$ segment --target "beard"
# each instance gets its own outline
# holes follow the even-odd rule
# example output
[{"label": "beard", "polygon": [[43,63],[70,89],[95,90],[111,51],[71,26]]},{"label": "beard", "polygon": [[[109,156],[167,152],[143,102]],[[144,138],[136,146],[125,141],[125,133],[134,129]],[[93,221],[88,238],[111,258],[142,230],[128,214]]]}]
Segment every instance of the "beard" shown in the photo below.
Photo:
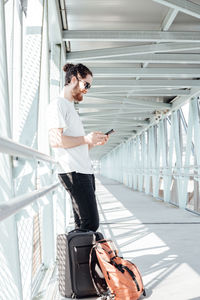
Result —
[{"label": "beard", "polygon": [[80,89],[78,83],[77,86],[73,89],[72,94],[73,97],[75,101],[81,102],[83,99],[83,95]]}]

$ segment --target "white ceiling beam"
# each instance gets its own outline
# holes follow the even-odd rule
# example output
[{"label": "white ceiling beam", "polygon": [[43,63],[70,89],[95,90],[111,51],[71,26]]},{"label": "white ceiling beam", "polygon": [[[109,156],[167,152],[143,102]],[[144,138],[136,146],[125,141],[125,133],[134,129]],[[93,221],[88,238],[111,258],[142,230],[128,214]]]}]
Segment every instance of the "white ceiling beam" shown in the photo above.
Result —
[{"label": "white ceiling beam", "polygon": [[[128,98],[123,100],[124,104],[128,106],[129,105],[130,105],[130,109],[131,109],[131,105],[144,106],[149,109],[150,107],[151,109],[151,107],[156,109],[159,108],[168,109],[172,106],[171,105],[170,103],[166,103],[153,101],[143,100],[139,100]],[[116,102],[115,105],[118,105]],[[107,106],[105,105],[104,105],[105,107]],[[119,106],[118,107],[119,109]],[[91,113],[92,115],[92,112]]]},{"label": "white ceiling beam", "polygon": [[159,108],[168,109],[172,106],[171,105],[170,103],[166,103],[153,101],[143,100],[139,100],[128,98],[129,99],[125,99],[125,103],[127,103],[137,105],[148,107],[151,107],[156,109]]},{"label": "white ceiling beam", "polygon": [[163,21],[161,25],[161,31],[167,31],[169,29],[178,13],[178,10],[173,8],[169,9],[169,10]]},{"label": "white ceiling beam", "polygon": [[[82,120],[87,122],[88,121],[104,121],[110,119],[111,115],[109,116],[103,115],[105,116],[101,115],[99,116],[91,114],[89,115],[91,116],[81,116],[81,118]],[[132,117],[130,114],[129,116],[126,114],[121,114],[120,111],[118,112],[116,112],[115,120],[117,118],[118,122],[120,120],[125,121],[123,120],[129,121],[133,121],[131,120],[138,121],[138,119],[142,119],[140,118]],[[142,117],[143,120],[149,118],[153,116],[153,112],[149,117],[144,117],[144,116]],[[113,119],[113,114],[112,117]]]},{"label": "white ceiling beam", "polygon": [[[122,140],[118,138],[124,137],[128,137],[132,136],[136,131],[137,133],[137,130],[125,131],[121,131],[121,129],[119,133],[114,132],[116,133],[111,135],[113,136],[110,136],[110,138],[107,144],[103,146],[107,148],[107,147],[109,148],[111,144],[112,146],[114,142],[115,144],[117,140]],[[89,130],[85,132],[87,133],[86,134],[91,131]]]},{"label": "white ceiling beam", "polygon": [[[102,105],[97,107],[95,106],[89,105],[85,107],[79,108],[79,113],[83,113],[81,109],[86,109],[88,108],[87,112],[91,113],[90,114],[94,112],[91,112],[91,108],[92,110],[96,109],[96,112],[100,110],[101,111],[110,112],[108,111],[112,111],[116,114],[119,109],[118,103],[115,103],[111,105],[110,104]],[[149,107],[145,109],[140,107],[138,107],[135,105],[128,108],[128,104],[126,109],[123,106],[123,111],[127,111],[133,113],[143,113],[147,111],[148,113],[153,111],[150,109]],[[100,109],[102,108],[103,110]]]},{"label": "white ceiling beam", "polygon": [[[115,131],[114,135],[112,135],[112,141],[114,139],[115,142],[117,140],[115,139],[121,136],[128,136],[133,135],[133,130],[136,131],[136,128],[135,130],[133,129],[129,131],[127,130],[121,130],[121,128],[119,132]],[[109,141],[111,141],[110,139]]]},{"label": "white ceiling beam", "polygon": [[[128,93],[129,94],[130,94],[134,92],[137,94],[134,95],[138,96],[137,93],[143,92],[152,92],[156,91],[157,92],[166,91],[166,89],[165,88],[153,87],[134,87],[130,90],[127,90],[127,87],[125,87],[119,86],[117,89],[108,87],[108,89],[104,89],[101,87],[96,88],[92,88],[88,93],[87,96],[84,97],[85,99],[93,97],[93,99],[99,101],[100,97],[105,95],[119,97],[126,97]],[[183,91],[182,90],[172,89],[169,90],[177,95],[176,94],[175,92],[179,91]],[[145,97],[147,96],[148,98],[148,95],[145,95]],[[188,94],[188,93],[189,92],[185,93]]]},{"label": "white ceiling beam", "polygon": [[134,63],[143,63],[147,62],[152,63],[171,63],[180,64],[178,63],[184,64],[182,63],[189,64],[200,64],[200,55],[198,54],[176,54],[172,53],[170,54],[151,54],[133,55],[121,57],[117,57],[100,59],[100,58],[92,60],[93,59],[89,60],[87,58],[82,61],[82,63],[89,63],[93,62],[97,63],[101,63],[106,66],[109,63],[118,63],[116,64],[123,63],[129,63],[127,64]]},{"label": "white ceiling beam", "polygon": [[[111,119],[115,122],[116,122],[116,121],[121,123],[122,124],[133,124],[133,122],[133,121],[137,121],[137,123],[134,123],[135,126],[135,124],[140,125],[145,125],[149,123],[141,123],[146,120],[136,120],[132,118],[122,117],[119,115],[117,115],[116,118]],[[104,124],[106,122],[107,124],[110,120],[110,118],[106,117],[108,118],[86,118],[88,119],[83,118],[81,119],[84,124]],[[148,119],[150,119],[149,117]]]},{"label": "white ceiling beam", "polygon": [[198,80],[181,80],[177,79],[171,80],[129,80],[131,79],[124,80],[120,79],[122,80],[118,79],[95,79],[93,82],[93,86],[94,88],[101,87],[118,87],[121,85],[124,87],[168,87],[166,88],[175,87],[186,88],[195,87],[200,85],[200,81]]},{"label": "white ceiling beam", "polygon": [[[114,122],[112,121],[109,123],[105,124],[105,122],[101,124],[95,124],[97,123],[91,124],[87,124],[87,123],[85,124],[84,122],[84,128],[86,129],[90,129],[92,127],[99,128],[99,125],[102,129],[112,128],[112,124],[115,128],[112,129],[120,129],[127,130],[125,129],[130,130],[130,129],[133,130],[137,130],[143,128],[143,127],[137,124],[120,124],[122,123],[115,124],[113,125]],[[139,126],[136,126],[137,125]]]},{"label": "white ceiling beam", "polygon": [[200,5],[194,3],[190,1],[184,0],[152,0],[155,2],[165,5],[165,6],[177,9],[182,12],[191,16],[195,17],[199,19],[200,17]]},{"label": "white ceiling beam", "polygon": [[[114,135],[111,136],[115,136],[120,134],[124,134],[124,133],[128,134],[132,133],[133,130],[129,128],[128,130],[126,129],[127,130],[120,129],[120,132],[119,130],[115,130],[115,131]],[[136,128],[141,128],[139,127],[135,127],[134,131]]]},{"label": "white ceiling beam", "polygon": [[[123,131],[121,132],[129,134],[130,132],[137,131],[143,128],[142,126],[129,126],[125,128],[114,125],[113,129],[115,130],[115,133]],[[97,130],[98,132],[99,128],[99,127],[94,125],[90,125],[88,128],[85,124],[84,127],[86,132],[90,132],[92,130]],[[102,123],[101,127],[101,131],[104,132],[108,131],[111,127],[112,129],[112,124],[108,124],[104,126],[103,125]]]},{"label": "white ceiling beam", "polygon": [[[92,104],[97,105],[95,104],[99,105],[100,104],[95,102],[95,100],[97,100],[101,101],[100,105],[105,105],[103,104],[107,103],[107,100],[110,99],[114,101],[116,100],[118,103],[118,99],[123,105],[122,101],[123,99],[123,101],[128,99],[128,97],[131,97],[131,99],[139,100],[143,100],[154,101],[156,100],[160,102],[163,102],[163,97],[156,97],[156,98],[152,96],[153,97],[141,96],[135,96],[134,98],[134,95],[129,96],[129,95],[111,94],[112,93],[108,94],[104,94],[97,96],[100,98],[96,98],[92,97],[93,99],[91,103],[91,97],[89,97],[85,96],[84,101],[83,101],[77,104],[79,105],[77,106],[81,107],[88,104],[90,105]],[[105,97],[105,102],[102,101]],[[126,108],[126,105],[125,105],[122,107]],[[88,102],[85,101],[87,100]]]},{"label": "white ceiling beam", "polygon": [[[81,118],[88,117],[97,117],[99,118],[104,117],[106,118],[110,116],[113,116],[113,114],[114,113],[105,111],[103,112],[100,110],[99,112],[95,112],[79,113],[79,114]],[[134,113],[130,111],[123,111],[123,110],[119,112],[121,117],[122,116],[124,115],[133,118],[138,118],[140,117],[144,118],[148,118],[154,115],[152,114],[154,113]],[[129,109],[129,106],[128,107]],[[119,110],[119,107],[118,108]]]},{"label": "white ceiling beam", "polygon": [[179,77],[184,78],[191,78],[200,77],[200,68],[132,68],[128,67],[122,68],[116,68],[110,67],[106,68],[100,67],[93,67],[92,70],[94,79],[102,77],[104,78],[107,77],[118,78],[126,77],[124,78],[134,77],[138,77],[136,76],[143,77],[151,78],[154,77],[171,77],[175,78]]},{"label": "white ceiling beam", "polygon": [[[98,112],[99,110],[103,109],[103,111],[107,111],[108,112],[110,110],[116,113],[119,109],[118,103],[115,103],[110,105],[110,103],[109,103],[105,105],[102,104],[101,106],[100,103],[97,107],[96,105],[94,106],[90,105],[79,108],[79,112],[82,113],[83,112],[82,109],[86,109],[86,111],[92,113],[92,111]],[[146,108],[137,107],[136,105],[133,105],[128,108],[123,107],[123,111],[127,111],[126,110],[133,112],[131,113],[137,113],[152,112],[152,109],[148,107],[148,108],[144,109]],[[126,106],[128,107],[128,105]],[[80,111],[81,109],[81,112]]]},{"label": "white ceiling beam", "polygon": [[125,42],[190,42],[188,43],[195,42],[200,42],[200,37],[199,32],[171,32],[149,31],[135,31],[127,30],[129,31],[117,30],[63,30],[63,40],[68,41],[103,41],[103,42],[107,41],[120,42],[120,41]]},{"label": "white ceiling beam", "polygon": [[[127,119],[127,122],[125,118],[123,121],[120,121],[120,125],[145,125],[149,124],[149,121],[141,120],[134,120],[128,121]],[[87,120],[87,124],[86,122],[87,125],[92,124],[101,124],[105,122],[103,119],[101,123],[101,120],[91,121],[93,120],[89,121],[91,120]],[[112,119],[112,121],[116,121],[116,119]]]},{"label": "white ceiling beam", "polygon": [[92,121],[94,122],[90,121],[84,122],[84,128],[90,126],[95,126],[99,127],[100,125],[106,127],[104,128],[110,127],[112,128],[111,122],[112,124],[116,123],[115,126],[117,128],[129,128],[130,126],[134,126],[134,127],[147,125],[150,122],[148,121],[140,121],[142,123],[138,123],[139,121],[134,121],[134,120],[130,122],[116,122],[115,119],[109,119],[107,123],[106,124],[104,120],[98,120],[98,122]]},{"label": "white ceiling beam", "polygon": [[[173,22],[178,12],[178,10],[174,9],[169,9],[169,10],[162,23],[160,29],[162,31],[167,31],[169,29]],[[149,63],[147,63],[147,62],[143,64],[143,68],[146,68],[147,67]],[[138,80],[141,77],[137,77]]]},{"label": "white ceiling beam", "polygon": [[[190,94],[190,90],[170,89],[144,90],[137,90],[131,89],[127,90],[127,87],[121,86],[123,87],[113,88],[106,87],[106,92],[114,93],[123,91],[128,93],[132,92],[134,96],[169,96],[184,95],[188,95]],[[97,98],[104,95],[105,94],[101,93],[102,89],[102,87],[100,88],[93,88],[90,93],[87,94],[87,97],[93,97]]]},{"label": "white ceiling beam", "polygon": [[164,43],[162,44],[155,44],[149,45],[135,46],[108,48],[103,49],[91,50],[72,52],[67,54],[67,60],[69,61],[73,61],[77,60],[79,61],[83,59],[93,59],[109,57],[113,57],[126,56],[133,55],[146,54],[159,52],[159,53],[163,52],[168,53],[166,52],[181,51],[187,51],[191,50],[200,49],[200,43]]},{"label": "white ceiling beam", "polygon": [[[168,103],[158,102],[157,102],[155,98],[154,101],[144,99],[140,99],[128,97],[129,98],[122,98],[120,102],[119,100],[119,104],[123,104],[123,109],[125,105],[131,109],[132,104],[137,105],[143,105],[147,107],[164,108],[170,108],[171,106],[172,105]],[[113,101],[115,106],[117,105],[118,109],[119,107],[118,103],[114,102],[116,101],[115,97],[111,98],[107,99],[109,98],[105,99],[108,100],[109,104]],[[101,106],[107,108],[107,104],[105,104]],[[96,107],[95,105],[94,107]],[[92,112],[91,113],[92,115]]]}]

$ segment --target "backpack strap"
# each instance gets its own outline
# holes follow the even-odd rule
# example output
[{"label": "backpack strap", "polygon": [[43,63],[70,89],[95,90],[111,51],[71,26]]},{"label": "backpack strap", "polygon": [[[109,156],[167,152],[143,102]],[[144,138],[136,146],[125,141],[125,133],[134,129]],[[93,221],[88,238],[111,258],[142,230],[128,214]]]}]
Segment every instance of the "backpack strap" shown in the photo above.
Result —
[{"label": "backpack strap", "polygon": [[136,279],[135,275],[132,270],[131,270],[126,266],[122,265],[122,266],[130,275],[134,281],[136,285],[138,291],[140,291],[140,288]]},{"label": "backpack strap", "polygon": [[113,257],[110,262],[122,273],[126,272],[124,270],[124,269],[128,272],[134,281],[136,285],[138,291],[140,291],[140,288],[138,283],[136,279],[136,277],[132,270],[131,271],[128,267],[121,264],[117,264],[114,260],[115,257]]},{"label": "backpack strap", "polygon": [[91,249],[89,257],[89,268],[92,281],[98,296],[101,296],[100,290],[98,288],[93,275],[92,268],[92,257],[94,249],[96,246],[95,244]]},{"label": "backpack strap", "polygon": [[[106,283],[105,279],[100,279],[103,281],[100,284],[104,285],[104,288],[103,286],[101,291],[100,288],[99,288],[94,275],[93,273],[94,269],[92,264],[93,258],[94,260],[94,255],[96,255],[94,251],[95,251],[96,245],[94,245],[91,249],[89,257],[89,268],[91,277],[93,284],[98,296],[100,296],[102,300],[111,299],[110,296],[109,290]],[[101,270],[97,259],[97,265],[99,266],[100,272]],[[102,275],[104,278],[103,274],[102,272]],[[106,290],[107,288],[107,292]]]}]

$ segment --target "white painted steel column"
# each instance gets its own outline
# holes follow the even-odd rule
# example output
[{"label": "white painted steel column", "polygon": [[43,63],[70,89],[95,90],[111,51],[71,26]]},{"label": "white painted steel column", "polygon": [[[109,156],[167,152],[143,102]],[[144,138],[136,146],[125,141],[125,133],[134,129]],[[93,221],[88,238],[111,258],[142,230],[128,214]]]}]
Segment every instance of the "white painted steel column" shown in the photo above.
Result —
[{"label": "white painted steel column", "polygon": [[0,76],[0,91],[1,109],[0,128],[0,132],[2,136],[9,137],[11,138],[10,117],[9,97],[8,78],[7,54],[6,35],[5,20],[4,1],[0,1],[0,46],[1,44],[0,51],[0,64],[1,69]]},{"label": "white painted steel column", "polygon": [[163,165],[162,164],[163,170],[163,177],[164,195],[164,200],[165,202],[169,202],[169,198],[167,198],[167,194],[169,196],[169,192],[167,193],[167,189],[169,189],[168,184],[167,186],[168,181],[169,171],[167,163],[167,140],[166,123],[166,119],[164,119],[160,121],[160,139],[162,155],[162,159]]},{"label": "white painted steel column", "polygon": [[195,97],[191,102],[193,114],[194,126],[194,140],[195,152],[198,166],[199,164],[200,166],[200,124],[199,107],[197,101],[198,101],[198,97]]},{"label": "white painted steel column", "polygon": [[144,134],[143,132],[140,136],[141,146],[141,152],[140,150],[141,158],[141,176],[140,174],[141,178],[141,186],[143,192],[144,182],[144,168],[145,164],[144,163],[144,149],[145,151],[144,146]]},{"label": "white painted steel column", "polygon": [[[49,103],[49,87],[50,89],[49,80],[49,48],[48,25],[48,1],[44,0],[44,7],[42,33],[41,65],[41,69],[39,90],[38,113],[38,150],[49,155],[50,153],[48,138],[48,132],[46,126],[46,121],[45,119],[47,106]],[[55,261],[56,257],[56,251],[55,247],[56,243],[55,226],[56,214],[54,218],[54,211],[56,211],[56,202],[53,201],[53,197],[52,193],[47,194],[43,198],[46,204],[41,210],[41,216],[42,238],[42,262],[47,268]],[[52,170],[54,166],[50,166],[46,164],[40,163],[40,167],[38,168],[37,177],[42,187],[43,185],[55,183],[58,179],[52,180]]]},{"label": "white painted steel column", "polygon": [[120,148],[119,146],[117,150],[118,162],[118,181],[121,182],[122,182],[122,159],[121,150],[120,150],[122,146],[121,144]]},{"label": "white painted steel column", "polygon": [[117,148],[118,163],[118,179],[119,177],[118,181],[121,182],[122,182],[122,161],[121,150],[120,150],[122,146],[121,144],[120,147]]},{"label": "white painted steel column", "polygon": [[[195,170],[195,175],[194,180],[199,181],[197,182],[200,183],[200,109],[199,111],[198,97],[195,97],[192,102],[193,115],[194,125],[194,139],[195,153],[196,157],[197,167]],[[199,189],[200,189],[200,188],[200,184],[197,184],[198,188]],[[199,191],[198,189],[198,193],[200,192],[200,190]],[[199,203],[198,206],[199,208]]]},{"label": "white painted steel column", "polygon": [[132,181],[131,166],[132,159],[131,152],[132,140],[129,140],[128,143],[128,187],[131,188],[132,188]]},{"label": "white painted steel column", "polygon": [[130,169],[130,180],[129,185],[130,183],[130,188],[133,188],[133,139],[131,139],[130,142],[130,150],[129,148],[130,153],[129,151],[130,157],[129,161]]},{"label": "white painted steel column", "polygon": [[[25,31],[23,46],[23,72],[21,92],[20,111],[19,119],[20,121],[18,131],[18,141],[22,144],[38,149],[38,123],[39,97],[41,73],[41,62],[42,40],[43,8],[43,0],[29,0],[27,8],[27,16],[24,20],[24,27]],[[32,205],[17,215],[18,219],[18,232],[20,247],[19,246],[20,254],[21,269],[23,292],[23,299],[29,300],[32,296],[32,263],[33,243],[33,217],[38,211],[38,206],[36,207]],[[37,161],[31,161],[31,162],[20,159],[18,162],[15,162],[15,192],[16,196],[29,192],[37,188],[37,170],[38,168]],[[23,245],[25,238],[27,241],[25,250]]]},{"label": "white painted steel column", "polygon": [[119,152],[119,148],[117,149],[115,149],[115,160],[117,168],[117,174],[116,178],[119,182],[120,180],[120,167]]},{"label": "white painted steel column", "polygon": [[159,197],[160,179],[160,166],[161,156],[160,158],[161,152],[161,146],[159,138],[159,133],[160,121],[154,128],[154,134],[155,150],[156,148],[155,155],[155,168],[154,172],[155,176],[155,189],[157,197]]},{"label": "white painted steel column", "polygon": [[135,138],[133,141],[133,189],[136,190],[137,190],[138,182],[137,167],[137,155],[136,151],[137,145],[136,147],[137,143],[136,145],[137,142]]},{"label": "white painted steel column", "polygon": [[148,147],[147,132],[145,132],[144,135],[143,145],[144,149],[144,190],[146,194],[149,194],[150,190],[149,191],[150,184],[150,180],[148,164]]},{"label": "white painted steel column", "polygon": [[61,77],[62,79],[61,72],[62,68],[61,61],[61,45],[51,44],[51,52],[50,71],[50,100],[51,100],[58,96],[60,92],[61,86]]},{"label": "white painted steel column", "polygon": [[[1,258],[0,281],[0,299],[12,300],[14,299],[18,300],[22,299],[20,268],[18,248],[18,244],[16,224],[15,217],[11,217],[0,223],[0,248]],[[10,113],[9,101],[8,82],[7,56],[5,18],[4,1],[0,1],[0,71],[0,103],[1,107],[0,130],[1,137],[2,136],[11,138]],[[12,167],[11,158],[6,154],[0,153],[0,166],[1,170],[0,193],[0,199],[1,203],[6,202],[13,196]]]},{"label": "white painted steel column", "polygon": [[126,141],[124,144],[123,161],[124,159],[124,181],[126,186],[128,186],[128,166],[127,161],[128,149],[128,145]]},{"label": "white painted steel column", "polygon": [[123,143],[122,152],[123,168],[123,184],[127,186],[127,172],[128,174],[127,169],[127,143]]},{"label": "white painted steel column", "polygon": [[150,129],[150,152],[151,160],[150,158],[151,163],[152,173],[152,177],[153,191],[153,195],[154,197],[158,197],[158,177],[156,167],[156,155],[157,151],[156,146],[155,126],[152,126]]},{"label": "white painted steel column", "polygon": [[38,111],[38,121],[37,128],[38,135],[37,133],[38,142],[37,140],[38,147],[38,151],[39,151],[48,155],[50,155],[50,153],[48,137],[46,125],[46,121],[45,116],[47,107],[50,101],[49,100],[49,91],[50,87],[49,80],[49,48],[48,25],[48,4],[47,0],[44,0],[44,8],[43,21],[42,32],[41,59],[41,64],[40,62],[41,68],[39,78],[40,82],[39,83],[39,88]]},{"label": "white painted steel column", "polygon": [[179,126],[178,111],[175,111],[172,116],[172,121],[174,133],[174,141],[175,145],[176,161],[175,171],[177,174],[175,175],[176,181],[177,179],[178,196],[179,206],[182,198],[182,179],[183,179],[181,175],[182,161],[182,155],[180,145],[180,133]]},{"label": "white painted steel column", "polygon": [[130,158],[131,160],[130,155],[130,145],[131,147],[130,139],[127,143],[127,163],[128,177],[128,184],[127,184],[130,189],[131,186],[131,173]]},{"label": "white painted steel column", "polygon": [[147,130],[146,135],[147,133],[146,149],[146,167],[147,167],[145,179],[145,192],[146,194],[150,194],[150,181],[151,177],[150,170],[150,145],[149,130]]},{"label": "white painted steel column", "polygon": [[192,146],[192,136],[194,124],[193,115],[193,111],[192,102],[193,102],[192,100],[190,101],[189,110],[188,124],[187,131],[187,136],[186,151],[184,165],[184,177],[183,184],[182,197],[180,200],[179,204],[181,208],[185,208],[187,204],[188,198],[188,192],[187,194],[188,189],[189,175],[190,171],[189,164],[190,166],[190,161]]},{"label": "white painted steel column", "polygon": [[167,177],[166,192],[166,199],[169,199],[169,203],[171,199],[171,191],[170,187],[172,186],[173,174],[172,174],[173,170],[173,166],[174,150],[174,137],[173,120],[173,116],[172,118],[173,113],[172,112],[171,118],[170,133],[169,142],[168,159],[168,164],[169,172],[171,175]]},{"label": "white painted steel column", "polygon": [[159,195],[160,189],[160,187],[163,179],[161,174],[162,170],[162,150],[161,141],[160,124],[160,120],[157,125],[156,132],[156,161],[155,159],[156,167],[155,171],[156,177],[156,187],[158,196],[160,199],[160,193]]},{"label": "white painted steel column", "polygon": [[23,35],[22,37],[23,31],[23,13],[21,7],[21,3],[18,1],[14,1],[15,3],[14,17],[13,36],[13,45],[14,49],[13,54],[13,84],[12,88],[14,92],[13,97],[12,107],[13,109],[12,113],[13,117],[13,128],[12,126],[13,139],[16,140],[17,138],[17,132],[19,125],[19,115],[20,99],[21,89],[22,67],[22,43]]},{"label": "white painted steel column", "polygon": [[[64,72],[62,72],[62,67],[64,64],[61,45],[56,44],[52,43],[51,45],[50,68],[50,103],[55,97],[59,96],[61,89],[62,91],[63,85],[63,76]],[[54,213],[54,219],[56,220],[54,228],[55,231],[55,235],[62,233],[66,231],[66,228],[69,222],[70,214],[70,207],[71,207],[69,194],[62,187],[58,189],[56,193],[53,193]]]},{"label": "white painted steel column", "polygon": [[137,139],[137,151],[138,167],[138,190],[142,192],[142,166],[141,151],[141,136],[138,136]]}]

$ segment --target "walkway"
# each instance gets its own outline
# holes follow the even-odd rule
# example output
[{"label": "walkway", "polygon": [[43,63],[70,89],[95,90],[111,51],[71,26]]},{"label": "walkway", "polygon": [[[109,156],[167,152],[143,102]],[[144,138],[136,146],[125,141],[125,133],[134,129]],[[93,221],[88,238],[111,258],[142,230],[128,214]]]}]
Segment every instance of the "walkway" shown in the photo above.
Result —
[{"label": "walkway", "polygon": [[[142,193],[133,191],[127,187],[115,181],[98,176],[96,181],[97,185],[97,193],[99,205],[101,221],[101,230],[106,238],[111,238],[115,243],[123,257],[132,261],[138,266],[142,274],[147,293],[146,299],[150,300],[200,300],[200,261],[199,257],[200,241],[200,217],[191,213],[162,202]],[[54,297],[50,296],[36,299],[66,300],[66,298],[59,297],[54,288]],[[51,280],[51,288],[56,285],[56,280]],[[97,298],[87,298],[91,300]]]}]

